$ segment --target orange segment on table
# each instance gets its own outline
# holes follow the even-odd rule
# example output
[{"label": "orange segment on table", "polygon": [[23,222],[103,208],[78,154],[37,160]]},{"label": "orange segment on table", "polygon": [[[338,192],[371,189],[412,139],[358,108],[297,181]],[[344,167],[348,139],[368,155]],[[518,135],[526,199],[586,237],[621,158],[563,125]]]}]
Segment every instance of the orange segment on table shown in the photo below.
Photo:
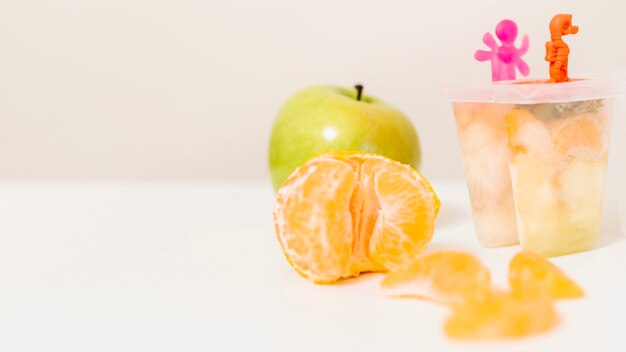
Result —
[{"label": "orange segment on table", "polygon": [[451,306],[458,306],[483,299],[490,289],[491,281],[491,276],[489,271],[478,258],[469,253],[455,250],[443,250],[426,254],[399,270],[388,274],[382,282],[381,286],[388,295],[421,298]]},{"label": "orange segment on table", "polygon": [[473,302],[454,310],[446,322],[444,328],[447,335],[454,338],[463,339],[487,339],[521,337],[548,331],[558,324],[559,319],[551,300],[546,295],[536,295],[521,291],[500,291],[494,290],[488,299],[478,302]]},{"label": "orange segment on table", "polygon": [[519,291],[530,290],[546,292],[551,298],[556,299],[578,298],[584,296],[584,291],[560,269],[550,262],[537,254],[527,251],[522,251],[514,256],[509,265],[509,283],[512,289]]}]

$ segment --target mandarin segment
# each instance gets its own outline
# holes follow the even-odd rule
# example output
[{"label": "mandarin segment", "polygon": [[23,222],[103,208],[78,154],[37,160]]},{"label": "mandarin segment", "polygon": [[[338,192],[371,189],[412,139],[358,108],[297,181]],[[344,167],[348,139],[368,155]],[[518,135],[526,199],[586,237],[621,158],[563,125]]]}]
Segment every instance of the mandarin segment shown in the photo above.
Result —
[{"label": "mandarin segment", "polygon": [[505,117],[505,129],[508,139],[508,143],[510,148],[515,152],[525,152],[526,148],[515,138],[518,132],[522,127],[525,124],[534,120],[534,118],[530,112],[524,109],[512,109]]},{"label": "mandarin segment", "polygon": [[549,331],[558,324],[559,319],[553,303],[554,299],[579,297],[583,294],[581,289],[552,264],[536,254],[523,251],[514,256],[510,264],[509,277],[512,290],[503,291],[491,286],[489,270],[472,254],[454,250],[442,250],[424,255],[400,269],[386,275],[381,284],[384,291],[390,296],[416,298],[424,299],[444,304],[451,308],[451,313],[444,326],[445,333],[453,339],[477,340],[519,338]]},{"label": "mandarin segment", "polygon": [[358,274],[349,262],[352,243],[352,227],[349,202],[358,180],[351,166],[347,163],[326,158],[322,158],[306,164],[297,170],[299,177],[288,179],[278,193],[275,210],[276,229],[282,249],[289,261],[297,271],[317,282],[332,282],[341,277],[347,277]]},{"label": "mandarin segment", "polygon": [[278,190],[274,211],[274,219],[277,237],[290,264],[302,275],[317,283],[331,283],[343,278],[357,276],[363,272],[395,269],[420,254],[431,239],[439,206],[439,200],[427,181],[416,171],[410,167],[380,156],[363,153],[339,152],[323,154],[310,160],[295,171]]},{"label": "mandarin segment", "polygon": [[503,292],[493,290],[488,299],[471,303],[453,310],[452,314],[445,323],[444,330],[448,336],[458,339],[492,339],[522,337],[548,331],[558,324],[559,319],[551,300],[544,295],[536,295],[514,291]]},{"label": "mandarin segment", "polygon": [[453,250],[443,250],[424,255],[415,260],[397,271],[388,273],[380,285],[387,294],[393,296],[421,298],[451,306],[460,306],[469,302],[481,300],[488,291],[489,293],[491,276],[489,271],[478,258],[469,253]]},{"label": "mandarin segment", "polygon": [[591,150],[600,150],[602,147],[602,133],[598,124],[591,117],[581,116],[583,117],[572,119],[568,119],[566,123],[554,133],[553,138],[554,147],[556,151],[562,154],[567,154],[577,149],[584,148]]},{"label": "mandarin segment", "polygon": [[376,226],[372,234],[369,248],[372,259],[381,264],[390,270],[395,270],[414,260],[426,248],[433,234],[434,224],[440,205],[429,185],[420,183],[421,179],[416,174],[405,172],[383,171],[375,177],[375,191],[380,204],[380,209]]},{"label": "mandarin segment", "polygon": [[578,298],[584,296],[584,291],[560,269],[549,261],[538,255],[529,251],[522,251],[515,255],[511,261],[509,267],[509,282],[512,289],[516,291],[531,291],[538,290],[547,293],[554,299],[559,299]]}]

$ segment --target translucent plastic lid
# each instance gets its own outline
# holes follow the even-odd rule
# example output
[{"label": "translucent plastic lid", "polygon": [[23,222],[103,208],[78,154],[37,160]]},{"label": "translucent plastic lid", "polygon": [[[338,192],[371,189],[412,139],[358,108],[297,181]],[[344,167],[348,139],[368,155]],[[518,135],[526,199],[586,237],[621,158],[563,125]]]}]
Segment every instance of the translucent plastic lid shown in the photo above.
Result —
[{"label": "translucent plastic lid", "polygon": [[457,102],[486,102],[516,104],[531,104],[578,101],[613,97],[622,93],[625,79],[613,77],[607,78],[574,79],[568,82],[558,83],[547,83],[543,80],[523,80],[494,82],[480,85],[452,85],[444,88],[443,93],[446,99]]}]

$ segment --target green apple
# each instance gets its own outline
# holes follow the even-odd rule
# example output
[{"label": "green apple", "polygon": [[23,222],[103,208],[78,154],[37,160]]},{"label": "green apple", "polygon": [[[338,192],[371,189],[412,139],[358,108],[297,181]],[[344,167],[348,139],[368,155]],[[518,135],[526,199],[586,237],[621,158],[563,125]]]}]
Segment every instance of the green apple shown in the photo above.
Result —
[{"label": "green apple", "polygon": [[421,156],[418,136],[412,124],[404,114],[381,100],[362,94],[362,86],[358,85],[353,89],[330,86],[314,86],[303,89],[287,100],[278,113],[274,123],[269,145],[269,162],[273,185],[276,190],[295,169],[310,158],[325,151],[334,150],[363,151],[382,155],[418,169]]}]

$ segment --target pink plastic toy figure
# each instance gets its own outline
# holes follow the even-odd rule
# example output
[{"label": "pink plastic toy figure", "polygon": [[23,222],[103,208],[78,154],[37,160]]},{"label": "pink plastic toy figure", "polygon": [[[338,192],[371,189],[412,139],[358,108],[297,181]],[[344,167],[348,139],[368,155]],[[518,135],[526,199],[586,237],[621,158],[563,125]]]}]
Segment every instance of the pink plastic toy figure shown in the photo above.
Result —
[{"label": "pink plastic toy figure", "polygon": [[477,50],[474,57],[479,61],[485,61],[490,60],[492,65],[492,81],[513,80],[516,78],[516,67],[524,77],[529,74],[529,67],[522,57],[528,50],[529,44],[528,36],[524,35],[520,48],[516,48],[514,44],[517,37],[518,31],[516,23],[511,20],[506,19],[497,24],[496,30],[496,35],[503,44],[499,47],[491,33],[486,33],[483,37],[483,41],[492,51]]}]

